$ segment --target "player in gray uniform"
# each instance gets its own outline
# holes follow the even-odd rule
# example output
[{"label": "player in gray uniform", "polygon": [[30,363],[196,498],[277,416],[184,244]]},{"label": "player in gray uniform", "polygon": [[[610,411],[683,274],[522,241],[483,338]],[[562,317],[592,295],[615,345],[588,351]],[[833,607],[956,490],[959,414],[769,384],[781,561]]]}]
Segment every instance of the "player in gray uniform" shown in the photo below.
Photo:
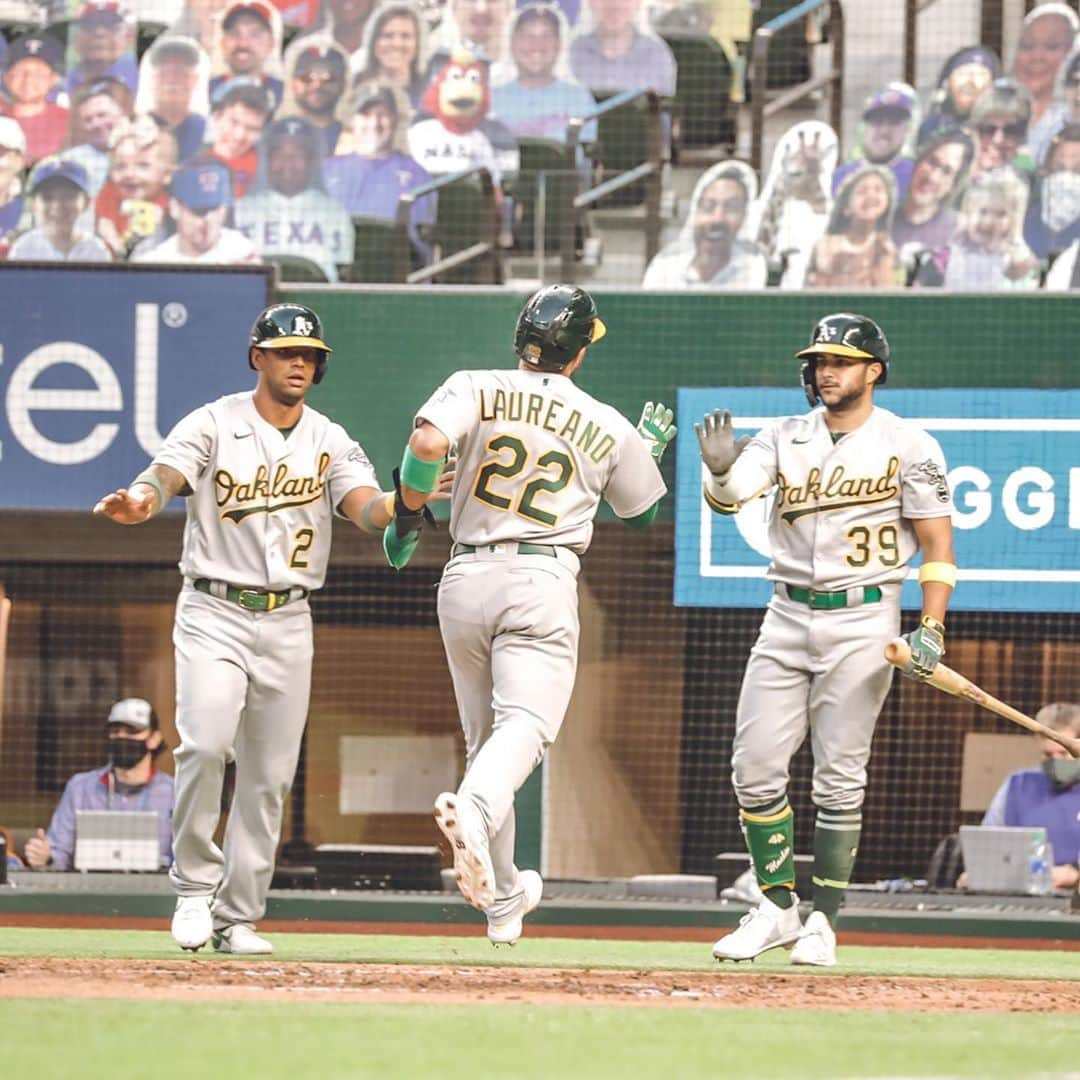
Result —
[{"label": "player in gray uniform", "polygon": [[[172,923],[172,936],[182,948],[195,951],[212,939],[217,951],[243,954],[272,953],[272,944],[254,933],[254,924],[264,914],[286,798],[294,775],[308,708],[312,655],[312,629],[308,595],[324,583],[335,511],[369,533],[383,532],[413,547],[421,518],[407,510],[393,492],[381,492],[366,453],[342,428],[305,404],[306,392],[325,375],[329,351],[319,318],[309,307],[278,303],[261,313],[252,330],[247,360],[258,373],[255,391],[225,396],[190,413],[174,426],[148,468],[127,487],[103,497],[93,510],[121,524],[140,524],[155,515],[176,495],[189,496],[180,567],[184,579],[174,623],[177,701],[176,724],[182,745],[175,755],[174,860],[170,875],[178,900]],[[222,850],[214,843],[226,760],[235,753],[236,786]]]},{"label": "player in gray uniform", "polygon": [[572,382],[590,346],[607,332],[590,295],[577,287],[556,284],[540,290],[527,302],[518,319],[515,336],[516,370],[459,371],[448,378],[419,410],[401,468],[405,503],[415,506],[435,488],[441,461],[456,447],[457,475],[451,498],[451,553],[438,590],[438,616],[466,743],[466,774],[457,792],[440,794],[434,808],[436,823],[450,842],[460,891],[468,902],[487,914],[489,939],[495,944],[513,944],[521,936],[523,919],[541,900],[543,882],[535,870],[518,870],[514,863],[514,796],[558,735],[575,681],[579,633],[577,582],[580,555],[588,549],[601,497],[628,524],[643,528],[652,522],[666,488],[657,463],[676,432],[670,409],[647,403],[637,429],[615,409],[591,397]]},{"label": "player in gray uniform", "polygon": [[[913,650],[909,676],[927,678],[944,652],[944,617],[956,576],[946,465],[938,442],[917,426],[873,404],[873,389],[886,381],[890,349],[880,326],[865,316],[840,313],[821,319],[801,357],[803,385],[810,403],[825,408],[776,421],[753,437],[734,438],[730,413],[717,410],[696,427],[707,471],[703,497],[716,512],[730,514],[758,495],[775,492],[768,526],[772,559],[767,575],[776,585],[747,665],[738,702],[732,761],[733,779],[744,833],[764,900],[712,948],[717,959],[748,960],[773,947],[793,945],[791,963],[831,966],[836,963],[835,919],[853,869],[861,828],[861,812],[874,727],[890,685],[892,668],[883,658],[883,646],[900,631],[900,589],[914,555],[921,550],[922,613],[919,627],[906,636]],[[802,927],[794,888],[794,829],[787,793],[790,760],[809,732],[812,740],[814,825],[813,910]]]}]

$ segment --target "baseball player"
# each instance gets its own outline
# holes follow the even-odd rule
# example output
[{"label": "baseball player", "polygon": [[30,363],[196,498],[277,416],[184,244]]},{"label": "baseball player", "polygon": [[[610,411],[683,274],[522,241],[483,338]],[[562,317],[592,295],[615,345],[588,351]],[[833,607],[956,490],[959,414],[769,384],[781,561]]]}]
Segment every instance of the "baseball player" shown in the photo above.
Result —
[{"label": "baseball player", "polygon": [[[272,945],[252,929],[265,910],[285,801],[295,770],[308,708],[312,654],[312,629],[308,595],[324,583],[335,511],[369,533],[384,532],[383,545],[401,559],[401,548],[414,545],[423,517],[407,510],[394,492],[381,492],[366,453],[342,428],[304,403],[308,389],[324,377],[330,352],[318,315],[308,307],[284,302],[262,311],[251,331],[248,363],[258,374],[254,391],[224,396],[186,415],[170,432],[148,468],[126,488],[104,496],[93,509],[120,524],[139,524],[159,513],[175,495],[187,496],[187,518],[179,567],[184,577],[174,623],[177,699],[176,724],[181,741],[176,760],[172,881],[178,900],[170,929],[181,948],[196,951],[212,938],[216,951],[241,954],[271,953]],[[235,753],[236,786],[222,851],[214,844],[226,759]]]},{"label": "baseball player", "polygon": [[[791,963],[830,966],[836,963],[835,920],[854,865],[861,828],[861,812],[874,726],[889,688],[892,668],[883,658],[883,646],[899,632],[901,587],[913,557],[921,550],[922,613],[918,627],[906,636],[913,654],[907,675],[927,679],[944,652],[944,617],[956,576],[946,466],[939,444],[915,425],[873,404],[873,389],[886,381],[890,352],[884,333],[873,319],[839,312],[817,323],[809,346],[800,352],[802,383],[811,406],[824,405],[805,415],[779,419],[753,437],[734,438],[730,413],[717,410],[696,427],[707,471],[703,496],[712,510],[728,515],[758,495],[775,492],[768,530],[772,559],[767,575],[776,585],[745,671],[738,704],[732,759],[733,781],[745,837],[764,900],[712,948],[718,960],[748,960],[775,946],[792,946]],[[814,760],[812,796],[816,811],[813,845],[813,911],[801,926],[794,887],[794,830],[788,797],[789,762],[809,730]]]},{"label": "baseball player", "polygon": [[607,332],[588,292],[565,284],[541,289],[527,302],[518,319],[515,336],[516,370],[459,371],[448,378],[419,410],[400,470],[406,504],[417,506],[437,488],[442,460],[456,447],[458,472],[451,494],[451,555],[439,585],[438,616],[466,743],[466,773],[458,792],[440,794],[434,808],[436,823],[450,842],[459,888],[467,901],[487,914],[489,939],[495,944],[514,944],[521,935],[523,919],[540,902],[543,886],[539,873],[514,866],[514,796],[557,736],[574,686],[579,636],[577,576],[601,497],[627,524],[643,528],[652,522],[666,488],[657,464],[676,433],[671,410],[648,402],[636,430],[620,413],[581,390],[572,382],[589,348]]}]

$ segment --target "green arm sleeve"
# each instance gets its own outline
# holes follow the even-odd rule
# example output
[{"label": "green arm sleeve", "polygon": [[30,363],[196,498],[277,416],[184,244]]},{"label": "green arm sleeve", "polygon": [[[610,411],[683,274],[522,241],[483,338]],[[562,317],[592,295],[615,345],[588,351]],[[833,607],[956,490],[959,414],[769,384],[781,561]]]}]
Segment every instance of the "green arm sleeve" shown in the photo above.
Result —
[{"label": "green arm sleeve", "polygon": [[651,525],[657,516],[659,500],[642,513],[634,517],[621,519],[626,525],[636,529],[644,529]]}]

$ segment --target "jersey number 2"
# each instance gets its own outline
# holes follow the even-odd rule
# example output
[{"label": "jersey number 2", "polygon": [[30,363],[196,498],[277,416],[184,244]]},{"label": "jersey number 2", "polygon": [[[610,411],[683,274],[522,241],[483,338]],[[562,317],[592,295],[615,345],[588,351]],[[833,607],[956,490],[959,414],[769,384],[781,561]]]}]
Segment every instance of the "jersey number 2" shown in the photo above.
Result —
[{"label": "jersey number 2", "polygon": [[[495,459],[487,461],[478,471],[474,494],[476,498],[495,509],[510,510],[514,501],[514,490],[502,495],[490,486],[495,477],[510,481],[525,471],[529,461],[529,453],[521,439],[511,435],[498,435],[487,444],[487,449],[495,454]],[[550,527],[557,523],[559,516],[535,505],[535,499],[543,493],[557,493],[569,484],[574,472],[573,460],[561,451],[549,451],[536,458],[536,468],[555,475],[536,477],[525,484],[518,495],[514,512],[530,520]],[[504,452],[509,454],[508,460],[502,460]]]},{"label": "jersey number 2", "polygon": [[289,564],[291,568],[304,569],[308,567],[308,562],[306,554],[312,545],[314,537],[314,530],[310,528],[301,528],[294,536],[294,546]]}]

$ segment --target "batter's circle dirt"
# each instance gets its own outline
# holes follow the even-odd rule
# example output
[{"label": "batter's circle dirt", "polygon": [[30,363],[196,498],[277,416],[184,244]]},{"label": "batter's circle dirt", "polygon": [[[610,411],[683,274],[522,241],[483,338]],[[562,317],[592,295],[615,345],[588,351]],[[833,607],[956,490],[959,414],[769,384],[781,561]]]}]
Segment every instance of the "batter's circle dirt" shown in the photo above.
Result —
[{"label": "batter's circle dirt", "polygon": [[0,958],[0,998],[83,997],[185,1001],[211,1000],[493,1004],[506,1003],[883,1010],[930,1012],[1080,1012],[1080,982],[851,976],[836,972],[758,974],[735,967],[712,972],[578,970],[444,965],[411,965],[278,962],[271,958],[220,957],[210,954],[168,961],[37,957]]}]

